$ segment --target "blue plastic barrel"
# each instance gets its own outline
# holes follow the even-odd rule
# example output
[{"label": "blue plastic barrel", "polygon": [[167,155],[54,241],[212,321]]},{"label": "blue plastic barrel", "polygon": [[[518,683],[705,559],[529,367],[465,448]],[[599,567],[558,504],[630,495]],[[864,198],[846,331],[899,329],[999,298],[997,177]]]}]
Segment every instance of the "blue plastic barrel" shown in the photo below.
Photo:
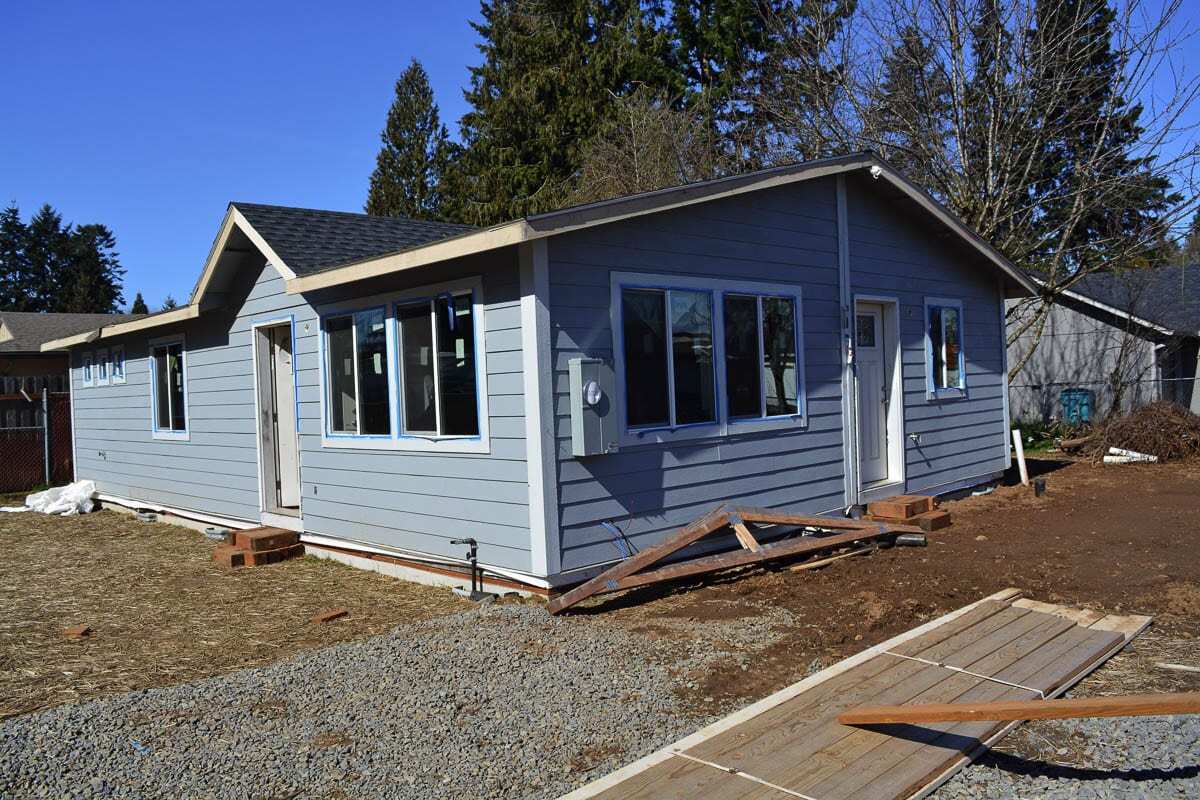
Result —
[{"label": "blue plastic barrel", "polygon": [[1074,388],[1062,390],[1060,394],[1060,400],[1062,408],[1062,417],[1064,421],[1076,425],[1090,423],[1094,393],[1087,389]]}]

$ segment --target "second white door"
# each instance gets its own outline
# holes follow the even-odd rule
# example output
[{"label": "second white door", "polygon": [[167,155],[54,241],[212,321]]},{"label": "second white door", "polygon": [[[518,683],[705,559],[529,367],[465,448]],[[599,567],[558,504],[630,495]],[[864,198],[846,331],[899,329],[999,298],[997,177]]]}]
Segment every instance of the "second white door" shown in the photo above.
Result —
[{"label": "second white door", "polygon": [[858,390],[857,409],[860,481],[864,486],[889,480],[888,427],[888,413],[890,386],[887,375],[886,351],[883,326],[883,307],[877,304],[859,303],[856,308],[855,345],[855,358]]}]

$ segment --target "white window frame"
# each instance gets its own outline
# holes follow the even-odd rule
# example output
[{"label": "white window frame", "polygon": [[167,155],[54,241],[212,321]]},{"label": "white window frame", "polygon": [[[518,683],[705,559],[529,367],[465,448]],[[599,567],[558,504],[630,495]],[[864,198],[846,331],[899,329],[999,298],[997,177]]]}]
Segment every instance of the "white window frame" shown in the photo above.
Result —
[{"label": "white window frame", "polygon": [[[485,335],[486,325],[482,277],[474,277],[323,305],[316,309],[320,318],[319,352],[320,366],[320,399],[322,426],[322,447],[332,449],[369,449],[419,452],[487,454],[491,453],[488,405],[488,378]],[[480,434],[473,436],[453,435],[445,436],[402,433],[402,410],[400,340],[396,314],[397,307],[435,298],[446,293],[454,295],[470,294],[475,346],[477,404]],[[387,349],[389,403],[391,426],[391,435],[334,434],[329,431],[328,394],[329,379],[326,350],[325,319],[383,307],[384,311]]]},{"label": "white window frame", "polygon": [[89,351],[81,353],[81,365],[80,369],[81,385],[84,387],[93,387],[95,383],[94,352]]},{"label": "white window frame", "polygon": [[[395,422],[394,406],[390,384],[393,379],[391,352],[393,340],[388,308],[384,305],[373,304],[353,309],[325,314],[320,316],[320,332],[323,372],[322,395],[327,404],[323,407],[324,435],[330,439],[385,440],[393,438]],[[389,385],[389,434],[367,434],[361,432],[362,411],[361,407],[362,399],[358,380],[357,315],[381,312],[383,317],[385,336],[385,356],[388,366],[387,381]],[[326,383],[328,364],[324,357],[327,337],[326,325],[330,319],[350,317],[352,361],[354,369],[356,432],[333,431],[331,427],[331,417],[325,414],[329,399],[326,393],[331,384]]]},{"label": "white window frame", "polygon": [[[967,397],[966,346],[965,316],[963,309],[963,303],[960,299],[937,297],[926,297],[924,301],[923,332],[926,369],[926,397],[928,401],[961,399]],[[959,335],[959,387],[937,387],[934,379],[933,360],[933,344],[929,333],[930,317],[930,309],[935,307],[944,308],[953,308],[958,312]],[[943,364],[945,364],[945,322],[942,316]]]},{"label": "white window frame", "polygon": [[95,386],[106,386],[110,385],[111,366],[109,363],[109,350],[106,348],[101,348],[95,351],[95,359],[94,363],[95,375]]},{"label": "white window frame", "polygon": [[[151,339],[148,344],[147,357],[150,375],[150,419],[152,436],[156,439],[174,441],[190,441],[192,414],[190,409],[188,385],[189,377],[187,362],[187,345],[183,334]],[[183,430],[159,429],[157,425],[158,388],[154,350],[159,347],[165,347],[174,344],[180,344],[180,356],[183,379],[182,383],[185,426]]]},{"label": "white window frame", "polygon": [[[746,433],[782,430],[802,430],[807,428],[807,386],[803,329],[804,316],[801,287],[797,284],[723,279],[651,273],[613,271],[610,276],[610,323],[612,332],[615,397],[620,444],[623,448],[685,440],[718,438]],[[672,289],[709,292],[713,299],[713,349],[717,418],[715,422],[630,429],[627,423],[627,406],[622,315],[622,293],[624,289],[668,290]],[[724,332],[724,298],[726,294],[787,298],[794,301],[797,357],[797,413],[770,417],[730,419],[725,389],[726,375]],[[668,364],[672,362],[668,340]],[[674,393],[673,383],[669,383],[669,392]]]},{"label": "white window frame", "polygon": [[[111,383],[115,385],[122,385],[127,383],[127,364],[124,345],[113,345],[110,349],[110,357],[111,363],[109,371],[110,379]],[[121,365],[121,373],[118,378],[116,367],[118,363]]]}]

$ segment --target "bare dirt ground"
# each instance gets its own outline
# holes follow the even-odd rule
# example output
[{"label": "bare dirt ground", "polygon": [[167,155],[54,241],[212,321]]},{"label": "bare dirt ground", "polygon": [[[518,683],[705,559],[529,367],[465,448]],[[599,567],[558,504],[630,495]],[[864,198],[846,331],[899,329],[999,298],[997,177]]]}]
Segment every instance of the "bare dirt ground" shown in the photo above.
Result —
[{"label": "bare dirt ground", "polygon": [[[269,566],[227,572],[211,562],[212,543],[200,533],[174,525],[140,522],[130,515],[103,511],[83,516],[61,517],[29,513],[0,515],[0,718],[138,689],[170,685],[278,660],[298,652],[386,632],[398,625],[470,608],[448,590],[417,585],[310,557]],[[349,610],[349,616],[323,625],[309,622],[319,612],[340,606]],[[93,635],[77,641],[63,637],[65,627],[88,624]]]},{"label": "bare dirt ground", "polygon": [[[1001,589],[1017,586],[1037,600],[1122,613],[1143,613],[1155,616],[1152,638],[1196,659],[1200,620],[1200,466],[1196,463],[1108,466],[1038,462],[1049,489],[1040,499],[1020,485],[999,487],[993,494],[943,504],[953,515],[953,526],[929,535],[928,548],[894,548],[843,560],[817,571],[792,572],[782,563],[687,583],[648,587],[579,606],[580,615],[602,614],[647,635],[669,639],[690,635],[690,629],[705,621],[743,619],[781,608],[792,612],[777,641],[752,653],[731,645],[729,658],[684,682],[682,692],[695,708],[731,707],[760,698],[846,656]],[[1164,683],[1183,680],[1178,674],[1157,678]]]}]

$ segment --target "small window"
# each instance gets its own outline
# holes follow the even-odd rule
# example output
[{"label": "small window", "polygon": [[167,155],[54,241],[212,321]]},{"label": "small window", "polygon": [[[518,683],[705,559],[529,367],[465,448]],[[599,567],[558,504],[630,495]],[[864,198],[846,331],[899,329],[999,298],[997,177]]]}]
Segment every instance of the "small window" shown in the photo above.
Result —
[{"label": "small window", "polygon": [[421,436],[471,437],[480,435],[475,329],[472,295],[444,293],[431,300],[397,306],[396,312],[400,341],[402,428],[405,434]]},{"label": "small window", "polygon": [[725,294],[723,303],[725,340],[726,396],[730,420],[756,419],[795,415],[799,413],[800,386],[798,373],[797,318],[796,302],[792,297],[734,294]]},{"label": "small window", "polygon": [[93,363],[94,355],[90,352],[82,353],[81,360],[81,377],[82,385],[86,387],[90,387],[94,385],[94,372]]},{"label": "small window", "polygon": [[961,395],[965,388],[965,361],[962,340],[962,304],[954,300],[931,299],[926,301],[928,390],[931,397],[951,397]]},{"label": "small window", "polygon": [[714,360],[713,293],[701,290],[625,288],[621,292],[624,353],[626,413],[627,425],[632,429],[716,423],[717,419]]},{"label": "small window", "polygon": [[324,323],[326,344],[328,387],[328,423],[330,432],[335,434],[370,436],[391,436],[391,422],[387,344],[386,317],[384,309],[375,309],[327,318]]},{"label": "small window", "polygon": [[126,383],[125,349],[123,345],[116,345],[111,348],[111,380],[113,384],[122,384]]},{"label": "small window", "polygon": [[151,356],[152,382],[154,398],[154,426],[156,432],[181,433],[187,430],[185,409],[186,383],[183,341],[178,340],[151,345]]},{"label": "small window", "polygon": [[109,384],[109,351],[106,349],[98,349],[95,354],[95,382],[97,386],[104,386]]}]

